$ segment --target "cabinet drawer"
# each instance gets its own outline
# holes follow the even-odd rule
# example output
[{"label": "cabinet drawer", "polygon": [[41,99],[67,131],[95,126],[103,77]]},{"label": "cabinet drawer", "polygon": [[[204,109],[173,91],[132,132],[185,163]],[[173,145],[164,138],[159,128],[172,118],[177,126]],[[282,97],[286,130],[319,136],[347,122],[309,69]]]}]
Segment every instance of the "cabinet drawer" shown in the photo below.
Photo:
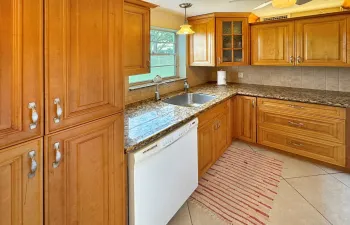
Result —
[{"label": "cabinet drawer", "polygon": [[336,142],[343,144],[345,143],[345,120],[334,119],[330,118],[325,118],[321,120],[313,119],[309,119],[294,117],[286,115],[275,114],[269,112],[259,111],[258,116],[258,122],[259,126],[261,126],[290,133],[293,133],[313,138]]},{"label": "cabinet drawer", "polygon": [[258,131],[258,143],[267,146],[286,151],[318,160],[337,165],[341,166],[345,166],[345,146],[341,144],[324,141],[305,137],[298,135],[293,134],[289,134],[279,131],[269,129],[259,126]]},{"label": "cabinet drawer", "polygon": [[258,111],[265,111],[272,112],[276,114],[296,116],[302,118],[310,118],[312,119],[316,117],[321,118],[325,118],[346,119],[346,110],[342,108],[312,104],[303,103],[295,102],[280,100],[275,100],[263,98],[258,98]]},{"label": "cabinet drawer", "polygon": [[206,124],[207,122],[212,120],[221,114],[226,113],[229,109],[229,100],[227,101],[222,102],[224,103],[220,103],[207,111],[203,113],[202,113],[198,116],[199,122],[199,127],[200,127]]}]

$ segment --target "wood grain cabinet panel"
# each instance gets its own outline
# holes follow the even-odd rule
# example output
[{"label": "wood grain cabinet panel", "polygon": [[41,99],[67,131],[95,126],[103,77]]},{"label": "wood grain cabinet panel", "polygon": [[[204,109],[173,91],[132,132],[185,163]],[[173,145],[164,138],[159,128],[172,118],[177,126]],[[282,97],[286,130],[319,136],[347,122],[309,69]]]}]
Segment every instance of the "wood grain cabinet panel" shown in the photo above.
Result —
[{"label": "wood grain cabinet panel", "polygon": [[[0,225],[43,225],[43,181],[42,138],[29,142],[0,150]],[[31,158],[29,155],[35,153]]]},{"label": "wood grain cabinet panel", "polygon": [[216,159],[220,158],[220,157],[226,150],[230,143],[229,144],[230,138],[230,129],[228,124],[229,118],[229,111],[226,111],[225,113],[218,116],[216,120],[215,131],[215,143]]},{"label": "wood grain cabinet panel", "polygon": [[150,73],[150,9],[157,6],[143,1],[135,0],[126,0],[124,7],[124,41],[123,39],[124,51],[123,57],[124,65],[124,74],[128,76],[138,74],[145,74]]},{"label": "wood grain cabinet panel", "polygon": [[296,30],[296,46],[297,66],[350,66],[350,63],[347,59],[349,54],[350,54],[347,40],[350,36],[349,26],[347,23],[349,16],[343,15],[345,16],[332,16],[299,20],[295,22]]},{"label": "wood grain cabinet panel", "polygon": [[257,134],[256,129],[257,124],[256,123],[257,110],[256,109],[256,97],[242,96],[236,96],[235,122],[236,134],[237,138],[246,141],[256,143],[256,138]]},{"label": "wood grain cabinet panel", "polygon": [[199,177],[201,177],[212,165],[215,161],[215,154],[214,147],[215,149],[214,140],[214,130],[215,122],[213,121],[208,123],[202,127],[201,126],[198,130],[198,155]]},{"label": "wood grain cabinet panel", "polygon": [[268,65],[289,66],[293,66],[295,62],[294,45],[294,21],[290,22],[282,22],[270,24],[254,25],[251,28],[251,65]]},{"label": "wood grain cabinet panel", "polygon": [[46,90],[46,134],[50,133],[114,114],[123,110],[124,96],[120,90],[124,90],[123,66],[121,65],[122,49],[122,30],[123,0],[45,0],[45,24]]},{"label": "wood grain cabinet panel", "polygon": [[51,135],[45,137],[45,216],[45,225],[70,225],[74,224],[95,225],[107,225],[126,224],[125,215],[125,200],[126,196],[125,179],[126,170],[124,160],[123,137],[123,114],[118,114],[88,124]]},{"label": "wood grain cabinet panel", "polygon": [[314,159],[333,164],[344,167],[346,159],[345,154],[345,145],[338,143],[330,142],[320,139],[316,139],[310,138],[300,135],[293,134],[281,131],[282,130],[275,130],[259,126],[259,130],[258,131],[259,135],[258,139],[258,143],[267,146],[279,149]]},{"label": "wood grain cabinet panel", "polygon": [[[0,149],[43,135],[43,58],[42,54],[43,48],[43,19],[42,14],[43,8],[43,4],[41,0],[26,1],[20,0],[1,0],[0,7],[0,106]],[[29,107],[29,103],[35,104],[35,111]]]},{"label": "wood grain cabinet panel", "polygon": [[189,66],[215,66],[215,19],[212,15],[212,17],[199,19],[189,20],[189,24],[192,26],[192,30],[196,33],[189,36]]}]

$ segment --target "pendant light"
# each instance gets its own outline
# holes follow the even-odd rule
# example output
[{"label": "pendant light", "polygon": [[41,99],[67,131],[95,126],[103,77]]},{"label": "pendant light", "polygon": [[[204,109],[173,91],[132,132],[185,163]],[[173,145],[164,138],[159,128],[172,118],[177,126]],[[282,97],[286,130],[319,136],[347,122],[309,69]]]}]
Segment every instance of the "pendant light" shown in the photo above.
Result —
[{"label": "pendant light", "polygon": [[192,4],[190,3],[183,3],[179,5],[180,7],[185,9],[185,19],[184,24],[180,26],[180,30],[176,33],[180,35],[194,34],[195,32],[191,29],[191,25],[188,24],[187,19],[186,9],[192,6]]}]

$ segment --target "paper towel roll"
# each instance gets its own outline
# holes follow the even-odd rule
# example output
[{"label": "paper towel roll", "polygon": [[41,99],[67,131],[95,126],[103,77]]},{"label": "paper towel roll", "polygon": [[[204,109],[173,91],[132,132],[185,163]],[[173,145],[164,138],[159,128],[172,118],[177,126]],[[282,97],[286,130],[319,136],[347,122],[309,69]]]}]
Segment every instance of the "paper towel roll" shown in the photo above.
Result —
[{"label": "paper towel roll", "polygon": [[226,82],[226,71],[219,70],[221,71],[217,71],[217,84],[220,85],[224,85],[228,84]]}]

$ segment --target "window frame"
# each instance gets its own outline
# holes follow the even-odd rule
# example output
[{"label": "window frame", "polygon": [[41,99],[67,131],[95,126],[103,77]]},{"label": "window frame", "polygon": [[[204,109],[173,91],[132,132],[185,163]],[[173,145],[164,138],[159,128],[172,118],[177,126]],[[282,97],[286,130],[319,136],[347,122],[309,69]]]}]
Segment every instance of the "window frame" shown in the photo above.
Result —
[{"label": "window frame", "polygon": [[[175,60],[174,69],[175,76],[167,77],[163,78],[162,76],[163,81],[171,80],[175,79],[180,78],[179,72],[178,69],[178,45],[178,40],[176,32],[178,32],[176,30],[164,28],[157,27],[151,26],[151,30],[155,30],[162,31],[171,32],[175,34],[175,39],[173,43],[174,45],[174,54],[152,54],[152,52],[150,52],[150,59],[152,55],[153,56],[164,56],[173,55]],[[136,82],[132,82],[132,83],[129,81],[128,80],[129,86],[135,86],[147,84],[150,84],[154,81],[150,80],[145,80],[147,81]],[[153,66],[156,67],[166,67],[164,66]],[[152,65],[150,65],[150,72],[152,68]],[[162,42],[153,42],[154,43],[164,43]],[[150,46],[152,42],[152,41],[150,39]],[[171,65],[165,65],[168,66],[173,66]],[[139,74],[137,75],[141,75],[143,74]]]}]

